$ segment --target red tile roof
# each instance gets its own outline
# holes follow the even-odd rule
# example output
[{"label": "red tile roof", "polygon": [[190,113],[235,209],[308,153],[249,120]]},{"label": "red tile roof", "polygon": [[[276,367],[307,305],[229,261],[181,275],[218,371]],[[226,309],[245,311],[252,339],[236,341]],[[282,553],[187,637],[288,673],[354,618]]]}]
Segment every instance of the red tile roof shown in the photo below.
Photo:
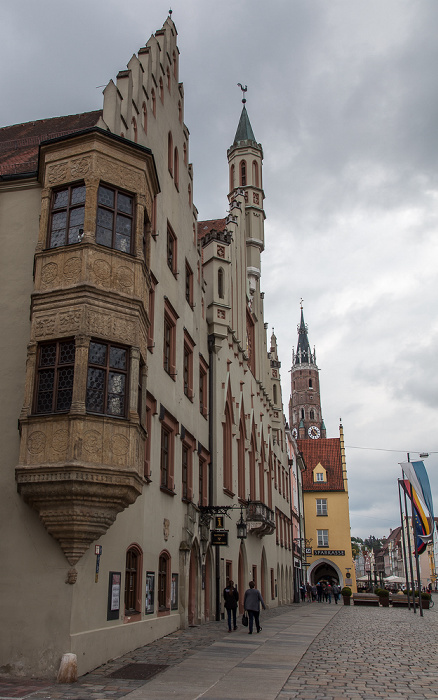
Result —
[{"label": "red tile roof", "polygon": [[201,239],[207,234],[213,231],[221,232],[225,231],[226,227],[226,218],[222,219],[218,219],[203,221],[198,221],[198,238]]},{"label": "red tile roof", "polygon": [[[340,442],[340,438],[321,438],[315,440],[309,439],[297,440],[297,444],[304,461],[306,468],[302,475],[302,479],[303,491],[344,491],[344,484],[342,472],[342,468]],[[313,470],[319,463],[323,466],[327,473],[327,482],[314,482]]]},{"label": "red tile roof", "polygon": [[39,144],[43,141],[63,136],[95,126],[103,112],[99,110],[75,115],[57,117],[0,128],[0,175],[12,175],[33,172],[37,170]]}]

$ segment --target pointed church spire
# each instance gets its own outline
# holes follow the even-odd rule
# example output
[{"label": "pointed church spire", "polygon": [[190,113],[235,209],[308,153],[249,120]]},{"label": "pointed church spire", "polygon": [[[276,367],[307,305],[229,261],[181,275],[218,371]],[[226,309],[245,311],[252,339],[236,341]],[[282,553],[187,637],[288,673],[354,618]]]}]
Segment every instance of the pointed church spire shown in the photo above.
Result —
[{"label": "pointed church spire", "polygon": [[298,333],[298,341],[296,354],[294,358],[294,364],[300,364],[304,363],[311,364],[315,364],[314,356],[312,354],[308,338],[308,327],[304,320],[304,316],[302,302],[301,304],[301,316],[300,323],[297,327]]},{"label": "pointed church spire", "polygon": [[251,141],[256,142],[247,111],[245,106],[246,100],[245,95],[247,91],[247,85],[243,86],[240,82],[238,85],[242,91],[242,99],[243,107],[235,137],[233,144],[234,147],[243,142]]}]

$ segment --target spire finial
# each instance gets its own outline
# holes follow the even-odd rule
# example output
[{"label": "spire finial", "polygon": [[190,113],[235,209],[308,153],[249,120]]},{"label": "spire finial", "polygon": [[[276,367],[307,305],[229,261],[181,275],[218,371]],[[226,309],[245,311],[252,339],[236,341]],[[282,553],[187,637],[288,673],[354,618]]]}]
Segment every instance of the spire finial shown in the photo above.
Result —
[{"label": "spire finial", "polygon": [[247,92],[247,88],[246,84],[244,87],[241,83],[236,84],[239,86],[242,92],[242,103],[245,104],[246,102],[245,93]]},{"label": "spire finial", "polygon": [[169,9],[169,16],[171,19],[172,15],[172,11],[173,13],[172,9]]},{"label": "spire finial", "polygon": [[303,298],[300,298],[300,309],[303,310],[303,300],[304,302]]}]

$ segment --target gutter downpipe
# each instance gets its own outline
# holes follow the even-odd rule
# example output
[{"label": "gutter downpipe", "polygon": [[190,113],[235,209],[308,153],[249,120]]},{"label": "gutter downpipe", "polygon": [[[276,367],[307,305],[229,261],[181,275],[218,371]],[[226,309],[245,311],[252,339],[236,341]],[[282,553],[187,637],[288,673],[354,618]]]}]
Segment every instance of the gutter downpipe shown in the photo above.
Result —
[{"label": "gutter downpipe", "polygon": [[[210,457],[208,483],[208,505],[214,505],[214,482],[213,459],[213,438],[214,424],[213,419],[214,415],[213,406],[214,381],[213,370],[214,338],[214,334],[209,334],[208,339],[209,367],[209,388],[208,392],[209,408],[209,425],[208,429],[209,451]],[[220,621],[221,608],[220,587],[220,548],[217,544],[215,547],[215,576],[216,580],[215,595],[215,617],[216,621]]]}]

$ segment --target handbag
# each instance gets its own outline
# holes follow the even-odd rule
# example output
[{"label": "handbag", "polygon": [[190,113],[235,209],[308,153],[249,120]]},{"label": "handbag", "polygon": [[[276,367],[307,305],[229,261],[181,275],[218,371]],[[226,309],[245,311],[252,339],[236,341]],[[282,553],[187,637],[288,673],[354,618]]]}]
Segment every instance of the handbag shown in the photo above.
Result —
[{"label": "handbag", "polygon": [[247,627],[248,625],[248,616],[246,612],[247,611],[245,611],[242,616],[242,622],[243,626]]}]

